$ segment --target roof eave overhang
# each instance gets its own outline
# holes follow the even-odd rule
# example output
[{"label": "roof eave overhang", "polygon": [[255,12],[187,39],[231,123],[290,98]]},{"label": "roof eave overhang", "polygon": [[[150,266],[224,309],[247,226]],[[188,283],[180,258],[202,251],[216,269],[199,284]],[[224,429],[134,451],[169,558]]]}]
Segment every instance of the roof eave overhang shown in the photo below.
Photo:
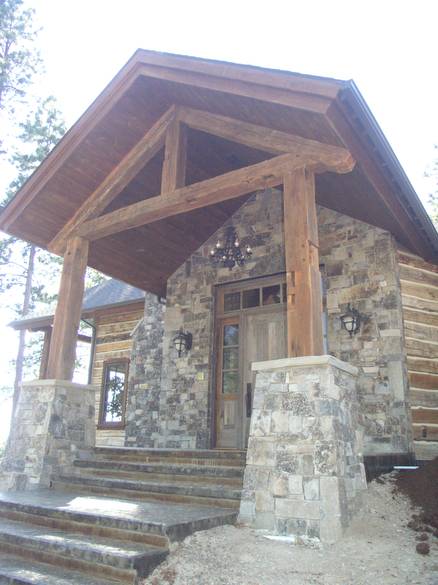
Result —
[{"label": "roof eave overhang", "polygon": [[413,247],[417,253],[430,260],[438,261],[438,234],[390,146],[354,83],[234,64],[143,50],[138,50],[90,106],[0,214],[0,229],[7,232],[22,211],[86,136],[89,131],[106,115],[113,105],[140,75],[153,76],[230,92],[238,91],[248,95],[263,95],[268,89],[271,102],[288,103],[296,108],[311,109],[327,117],[347,148],[351,148],[330,118],[330,112],[337,108],[350,122],[353,117],[359,122],[352,126],[357,139],[363,142],[366,133],[367,150],[370,150],[370,137],[375,146],[371,155],[374,163],[385,176],[394,196],[398,199],[404,210],[412,241],[416,241]]},{"label": "roof eave overhang", "polygon": [[[9,323],[7,325],[17,331],[22,330],[26,330],[41,331],[51,327],[54,319],[54,315],[46,315],[46,316],[26,318],[15,320]],[[137,299],[104,305],[83,310],[81,314],[81,319],[87,319],[94,318],[99,314],[112,309],[123,308],[129,307],[133,309],[140,308],[144,305],[145,299]]]},{"label": "roof eave overhang", "polygon": [[357,132],[366,136],[366,140],[372,144],[376,162],[380,167],[390,183],[394,192],[410,218],[434,251],[434,260],[438,261],[438,234],[437,230],[388,141],[354,81],[350,80],[336,100],[349,111],[353,110],[361,121],[358,126]]}]

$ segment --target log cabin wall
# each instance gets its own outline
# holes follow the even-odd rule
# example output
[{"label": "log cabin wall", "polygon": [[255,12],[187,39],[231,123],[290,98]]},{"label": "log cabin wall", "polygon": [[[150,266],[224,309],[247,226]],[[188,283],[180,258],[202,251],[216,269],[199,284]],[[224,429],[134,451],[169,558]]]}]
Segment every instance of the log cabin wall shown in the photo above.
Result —
[{"label": "log cabin wall", "polygon": [[[274,189],[254,196],[233,215],[232,222],[244,244],[248,241],[253,248],[252,258],[243,266],[230,270],[211,266],[209,250],[223,234],[226,224],[178,269],[168,281],[162,356],[163,362],[162,374],[149,381],[147,372],[136,374],[136,386],[141,389],[143,380],[146,390],[131,389],[126,440],[129,446],[199,448],[211,446],[211,398],[212,388],[215,286],[222,283],[259,277],[284,272],[284,246],[282,194]],[[407,377],[403,343],[403,322],[396,245],[390,233],[326,208],[318,207],[318,217],[320,241],[320,259],[326,274],[329,352],[340,359],[359,367],[358,390],[365,433],[365,454],[372,456],[410,453],[412,448],[411,425],[406,397]],[[351,338],[341,327],[340,317],[349,303],[363,313],[365,321],[359,333]],[[193,334],[193,347],[187,356],[177,358],[171,342],[181,326]],[[154,356],[158,346],[156,340],[152,346],[144,345],[142,351],[135,351],[136,358],[148,363],[160,363]],[[152,327],[151,332],[156,337],[159,331]]]},{"label": "log cabin wall", "polygon": [[422,460],[431,459],[438,456],[438,266],[424,261],[418,256],[399,250],[398,254],[402,295],[406,352],[409,377],[410,393],[410,400],[414,440],[414,448],[417,459]]},{"label": "log cabin wall", "polygon": [[116,446],[123,446],[125,442],[125,429],[102,429],[98,426],[101,403],[101,393],[103,380],[104,362],[121,358],[130,359],[132,347],[132,332],[143,315],[144,308],[142,302],[131,305],[98,312],[95,317],[96,339],[92,373],[92,383],[100,388],[96,395],[96,445],[101,446],[111,445]]}]

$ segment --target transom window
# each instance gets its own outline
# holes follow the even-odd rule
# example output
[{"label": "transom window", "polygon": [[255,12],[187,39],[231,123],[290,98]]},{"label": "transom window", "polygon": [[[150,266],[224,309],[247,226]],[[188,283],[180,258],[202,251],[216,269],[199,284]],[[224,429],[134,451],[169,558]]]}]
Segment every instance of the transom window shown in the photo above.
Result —
[{"label": "transom window", "polygon": [[128,375],[129,359],[122,359],[104,363],[104,366],[99,424],[100,427],[107,427],[111,428],[124,426],[125,412],[126,394]]},{"label": "transom window", "polygon": [[240,290],[230,289],[224,290],[220,296],[219,301],[220,304],[219,311],[225,314],[249,309],[262,308],[270,305],[285,304],[287,301],[286,284],[283,278],[279,277],[275,279],[270,278],[264,283],[260,280],[256,283],[241,286]]}]

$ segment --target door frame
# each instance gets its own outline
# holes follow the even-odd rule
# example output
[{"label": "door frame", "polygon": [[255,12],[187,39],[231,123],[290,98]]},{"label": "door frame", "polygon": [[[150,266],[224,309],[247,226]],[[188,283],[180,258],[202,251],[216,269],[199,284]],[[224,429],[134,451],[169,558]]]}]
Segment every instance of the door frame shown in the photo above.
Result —
[{"label": "door frame", "polygon": [[[210,392],[212,408],[211,413],[211,448],[226,449],[225,447],[218,447],[219,437],[219,426],[222,372],[222,347],[223,325],[228,323],[239,323],[239,337],[242,341],[239,345],[239,374],[240,384],[243,385],[242,373],[244,350],[244,337],[245,321],[242,317],[246,315],[276,312],[284,308],[286,301],[286,273],[279,273],[215,285],[215,296],[213,326],[212,371],[212,382]],[[226,293],[249,290],[256,288],[262,289],[263,287],[280,284],[281,303],[275,304],[263,305],[261,297],[259,306],[245,309],[241,307],[237,310],[224,312],[224,297]],[[245,393],[241,390],[241,398],[239,406],[240,413],[242,418],[244,405]],[[242,437],[245,430],[242,428]],[[228,449],[239,449],[237,447]]]}]

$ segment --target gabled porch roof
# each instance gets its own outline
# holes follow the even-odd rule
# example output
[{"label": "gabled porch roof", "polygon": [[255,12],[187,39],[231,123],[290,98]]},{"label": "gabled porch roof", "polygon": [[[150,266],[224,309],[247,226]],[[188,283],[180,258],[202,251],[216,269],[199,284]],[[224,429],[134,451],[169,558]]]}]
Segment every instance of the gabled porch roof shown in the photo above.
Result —
[{"label": "gabled porch roof", "polygon": [[[267,134],[278,131],[349,150],[357,163],[352,171],[344,174],[325,172],[316,177],[316,195],[318,203],[387,230],[409,249],[432,261],[438,261],[438,235],[396,158],[353,82],[348,82],[252,67],[138,50],[26,183],[0,215],[0,229],[48,249],[59,233],[92,194],[105,188],[105,180],[119,169],[142,139],[173,106],[190,111],[199,110],[265,128]],[[164,293],[167,279],[181,263],[216,231],[250,195],[244,195],[106,236],[91,242],[88,260],[89,265],[139,288],[160,294]],[[236,141],[222,129],[217,135],[206,132],[202,124],[187,125],[187,159],[185,183],[189,185],[274,157],[273,151],[255,147],[257,142],[251,139]],[[164,145],[160,141],[144,166],[138,165],[118,195],[95,216],[109,213],[160,194]]]}]

